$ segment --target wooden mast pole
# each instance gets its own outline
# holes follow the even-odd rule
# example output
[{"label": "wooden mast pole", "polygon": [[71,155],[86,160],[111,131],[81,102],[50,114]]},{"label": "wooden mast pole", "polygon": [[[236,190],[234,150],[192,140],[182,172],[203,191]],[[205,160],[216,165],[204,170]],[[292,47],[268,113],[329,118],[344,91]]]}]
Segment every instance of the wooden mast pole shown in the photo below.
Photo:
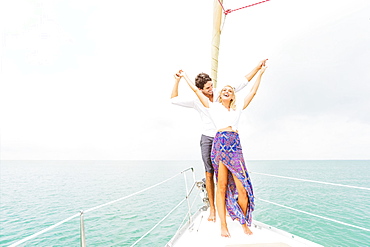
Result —
[{"label": "wooden mast pole", "polygon": [[217,83],[218,64],[219,50],[220,41],[221,27],[222,12],[222,8],[221,4],[223,3],[223,0],[214,0],[213,21],[212,43],[211,48],[211,77],[213,81],[214,87],[216,87]]}]

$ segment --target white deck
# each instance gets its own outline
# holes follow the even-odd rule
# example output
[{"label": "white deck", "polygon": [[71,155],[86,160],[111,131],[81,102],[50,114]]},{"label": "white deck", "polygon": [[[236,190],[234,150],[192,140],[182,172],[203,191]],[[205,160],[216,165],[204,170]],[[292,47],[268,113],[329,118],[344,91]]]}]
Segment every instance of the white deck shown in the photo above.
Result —
[{"label": "white deck", "polygon": [[203,211],[194,219],[194,223],[183,232],[178,238],[174,240],[173,244],[168,246],[179,247],[194,247],[198,246],[227,247],[259,247],[263,246],[268,247],[299,247],[316,246],[314,247],[322,246],[317,244],[272,227],[254,220],[250,228],[254,235],[245,235],[238,221],[232,221],[230,217],[227,217],[228,228],[231,236],[230,238],[221,237],[220,232],[220,222],[218,217],[215,223],[207,221],[209,213],[208,211]]}]

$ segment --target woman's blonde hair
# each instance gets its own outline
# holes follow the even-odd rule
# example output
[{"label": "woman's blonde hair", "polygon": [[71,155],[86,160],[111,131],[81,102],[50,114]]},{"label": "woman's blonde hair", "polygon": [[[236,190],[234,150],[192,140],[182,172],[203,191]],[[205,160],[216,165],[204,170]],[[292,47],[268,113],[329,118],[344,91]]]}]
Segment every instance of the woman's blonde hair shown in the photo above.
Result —
[{"label": "woman's blonde hair", "polygon": [[221,97],[221,93],[224,88],[228,87],[232,89],[233,93],[233,97],[230,102],[230,106],[229,107],[234,110],[236,109],[236,96],[234,87],[230,86],[231,85],[227,85],[222,88],[220,93],[217,99],[217,100],[220,104],[222,102]]}]

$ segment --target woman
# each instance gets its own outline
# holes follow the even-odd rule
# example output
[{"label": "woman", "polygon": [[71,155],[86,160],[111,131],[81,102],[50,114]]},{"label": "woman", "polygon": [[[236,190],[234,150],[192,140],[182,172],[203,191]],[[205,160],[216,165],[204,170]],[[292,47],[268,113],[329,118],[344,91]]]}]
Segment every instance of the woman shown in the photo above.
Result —
[{"label": "woman", "polygon": [[221,236],[226,237],[230,237],[226,221],[226,209],[233,220],[239,220],[245,234],[250,235],[253,233],[249,228],[252,220],[252,212],[254,209],[254,199],[252,186],[245,164],[240,143],[238,131],[238,124],[242,112],[249,104],[254,97],[259,87],[263,73],[265,72],[266,67],[264,63],[258,73],[256,81],[241,105],[237,105],[234,88],[230,86],[225,86],[221,91],[216,102],[211,105],[207,99],[193,83],[192,83],[184,72],[179,71],[180,75],[185,78],[188,84],[198,97],[205,107],[210,108],[209,112],[218,130],[213,142],[211,157],[215,172],[217,184],[216,201],[216,205],[221,224]]}]

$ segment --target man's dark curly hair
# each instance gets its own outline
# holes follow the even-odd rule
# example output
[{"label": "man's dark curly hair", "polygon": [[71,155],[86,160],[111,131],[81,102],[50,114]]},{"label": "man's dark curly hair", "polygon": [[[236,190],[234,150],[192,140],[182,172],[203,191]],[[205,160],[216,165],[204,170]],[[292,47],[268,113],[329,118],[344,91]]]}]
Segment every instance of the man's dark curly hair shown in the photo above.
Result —
[{"label": "man's dark curly hair", "polygon": [[196,77],[195,80],[195,84],[199,89],[203,89],[205,84],[209,81],[211,81],[212,80],[208,74],[201,72],[203,73],[199,73]]}]

